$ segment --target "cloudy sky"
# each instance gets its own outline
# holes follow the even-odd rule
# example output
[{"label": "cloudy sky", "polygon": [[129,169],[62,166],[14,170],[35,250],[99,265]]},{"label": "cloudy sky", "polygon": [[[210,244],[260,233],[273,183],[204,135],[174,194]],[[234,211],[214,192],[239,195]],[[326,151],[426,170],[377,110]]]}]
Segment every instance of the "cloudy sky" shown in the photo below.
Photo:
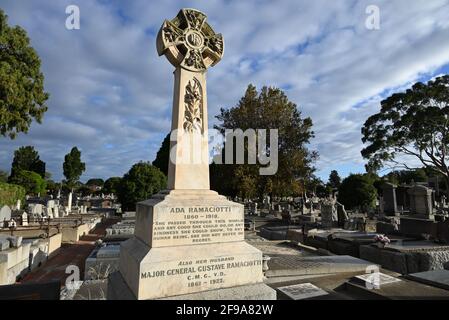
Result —
[{"label": "cloudy sky", "polygon": [[[224,36],[226,45],[224,59],[208,72],[209,121],[211,125],[220,107],[234,107],[249,83],[281,87],[304,115],[312,118],[316,135],[310,148],[319,150],[318,175],[326,181],[331,169],[336,169],[344,176],[351,172],[364,172],[364,162],[359,153],[362,147],[360,128],[368,116],[378,111],[381,99],[398,90],[403,90],[417,81],[425,81],[437,75],[449,72],[449,0],[426,0],[362,1],[340,0],[329,1],[267,0],[152,1],[144,0],[0,0],[0,7],[8,14],[10,23],[25,28],[42,60],[46,89],[51,95],[42,125],[34,124],[27,135],[20,135],[15,141],[0,137],[0,169],[9,170],[14,150],[23,145],[34,145],[55,179],[61,179],[63,157],[74,146],[78,146],[87,165],[82,181],[95,177],[121,176],[138,160],[152,161],[164,136],[170,130],[173,82],[172,67],[166,59],[157,56],[155,42],[156,33],[165,18],[173,18],[182,7],[191,7],[206,12],[210,25]],[[78,5],[81,15],[80,30],[67,30],[64,25],[68,16],[65,12],[67,5]],[[366,28],[366,8],[375,4],[380,10],[380,31]]]}]

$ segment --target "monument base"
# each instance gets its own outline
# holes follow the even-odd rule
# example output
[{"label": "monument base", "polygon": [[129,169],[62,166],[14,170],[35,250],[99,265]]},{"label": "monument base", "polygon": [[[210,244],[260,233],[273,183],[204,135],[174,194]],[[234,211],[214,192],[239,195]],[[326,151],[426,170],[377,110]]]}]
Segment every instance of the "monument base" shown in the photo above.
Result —
[{"label": "monument base", "polygon": [[[134,237],[121,244],[120,253],[120,273],[129,289],[138,300],[158,299],[168,297],[203,293],[203,292],[243,286],[263,284],[262,259],[262,252],[244,241],[244,218],[243,205],[232,202],[210,190],[173,190],[168,192],[162,192],[145,201],[138,203],[136,214],[136,225]],[[226,294],[217,294],[217,299]]]},{"label": "monument base", "polygon": [[[263,283],[257,283],[259,284],[246,285],[222,289],[212,290],[195,293],[174,296],[156,299],[154,300],[276,300],[276,290]],[[127,285],[121,274],[118,271],[111,274],[108,279],[107,300],[135,300],[137,299]]]}]

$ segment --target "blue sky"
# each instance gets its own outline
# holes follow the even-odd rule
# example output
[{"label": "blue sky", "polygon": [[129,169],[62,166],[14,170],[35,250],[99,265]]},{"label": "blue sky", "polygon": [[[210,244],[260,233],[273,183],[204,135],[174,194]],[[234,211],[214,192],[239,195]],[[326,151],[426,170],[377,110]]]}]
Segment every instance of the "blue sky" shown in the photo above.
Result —
[{"label": "blue sky", "polygon": [[[326,180],[331,170],[336,169],[344,176],[352,172],[364,172],[364,162],[359,153],[362,148],[360,129],[366,118],[378,110],[380,101],[388,94],[408,87],[418,80],[425,81],[439,74],[449,72],[449,0],[348,1],[268,0],[149,1],[145,0],[116,1],[96,0],[0,0],[0,7],[8,14],[10,24],[18,24],[27,30],[32,44],[41,56],[46,88],[51,95],[42,125],[34,124],[27,135],[20,135],[16,140],[0,139],[0,169],[9,170],[14,150],[23,145],[34,145],[55,179],[61,179],[63,157],[75,145],[81,149],[87,169],[81,180],[97,177],[122,176],[135,162],[153,160],[163,138],[170,128],[173,84],[172,67],[165,58],[156,56],[155,36],[164,19],[174,17],[182,7],[192,7],[204,11],[215,30],[222,33],[226,42],[223,60],[208,72],[209,121],[211,126],[220,108],[235,106],[248,84],[277,86],[285,89],[289,98],[297,104],[301,112],[313,119],[315,135],[310,148],[319,151],[318,175]],[[69,31],[65,27],[65,7],[73,4],[79,6],[81,13],[81,29]],[[380,30],[368,30],[365,26],[367,6],[373,4],[380,8]]]}]

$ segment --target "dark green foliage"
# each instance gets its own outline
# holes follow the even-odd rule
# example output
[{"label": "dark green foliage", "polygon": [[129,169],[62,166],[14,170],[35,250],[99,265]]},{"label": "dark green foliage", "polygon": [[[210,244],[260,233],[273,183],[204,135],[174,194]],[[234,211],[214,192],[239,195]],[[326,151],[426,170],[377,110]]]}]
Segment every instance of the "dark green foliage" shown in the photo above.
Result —
[{"label": "dark green foliage", "polygon": [[159,169],[147,162],[141,162],[136,164],[126,173],[122,179],[117,193],[118,199],[122,206],[122,210],[129,211],[134,211],[136,207],[136,203],[148,199],[154,194],[165,188],[166,188],[166,177]]},{"label": "dark green foliage", "polygon": [[23,204],[25,200],[26,190],[22,186],[0,182],[0,208],[5,205],[12,206],[16,204],[17,200],[21,200]]},{"label": "dark green foliage", "polygon": [[38,153],[33,146],[27,146],[25,147],[21,147],[14,152],[14,156],[11,169],[11,174],[9,178],[10,183],[22,170],[35,172],[43,178],[45,177],[45,169],[46,165],[40,158]]},{"label": "dark green foliage", "polygon": [[8,173],[4,171],[0,170],[0,183],[6,183],[8,179]]},{"label": "dark green foliage", "polygon": [[99,178],[95,178],[93,179],[89,179],[86,183],[87,186],[94,186],[103,187],[105,182],[104,181],[103,179]]},{"label": "dark green foliage", "polygon": [[117,194],[117,191],[122,179],[121,177],[111,177],[105,181],[103,189],[103,192],[109,194],[114,193],[112,194]]},{"label": "dark green foliage", "polygon": [[[244,95],[239,102],[237,106],[227,109],[222,108],[220,113],[217,117],[219,123],[215,128],[225,135],[225,129],[240,129],[244,131],[248,129],[266,129],[268,134],[270,129],[278,129],[279,139],[278,170],[275,175],[263,176],[259,174],[260,164],[254,165],[245,164],[225,165],[218,165],[211,167],[211,188],[230,196],[237,194],[244,198],[261,197],[264,193],[273,196],[281,196],[298,195],[305,191],[305,181],[313,175],[314,169],[313,164],[319,155],[315,152],[311,152],[307,149],[307,145],[314,134],[312,130],[312,120],[308,118],[302,118],[295,103],[290,101],[282,90],[270,87],[263,87],[259,93],[254,86],[249,85]],[[247,153],[248,145],[246,141],[245,146],[245,153]],[[267,150],[270,153],[270,145]],[[269,136],[266,143],[270,141]]]},{"label": "dark green foliage", "polygon": [[336,170],[332,170],[329,177],[328,186],[333,189],[338,189],[341,184],[341,179],[337,171]]},{"label": "dark green foliage", "polygon": [[0,135],[4,136],[8,136],[13,140],[19,132],[27,133],[33,119],[40,123],[44,114],[47,110],[45,103],[49,99],[49,94],[44,91],[44,76],[40,70],[41,66],[41,62],[36,52],[30,45],[29,39],[25,30],[18,26],[12,27],[8,26],[7,17],[0,8]]},{"label": "dark green foliage", "polygon": [[339,202],[343,204],[348,209],[366,209],[375,207],[375,202],[377,195],[377,191],[373,184],[376,180],[371,176],[367,175],[356,174],[352,174],[345,178],[340,186],[338,193],[338,198]]},{"label": "dark green foliage", "polygon": [[46,194],[47,183],[40,175],[36,173],[31,171],[22,170],[11,179],[11,183],[22,186],[26,191],[27,194],[31,194],[36,196],[39,194],[42,196]]},{"label": "dark green foliage", "polygon": [[397,93],[382,101],[380,112],[368,118],[362,129],[363,136],[362,141],[368,145],[362,152],[363,157],[369,160],[367,167],[367,171],[375,171],[389,164],[400,166],[410,169],[402,156],[408,156],[418,160],[425,168],[442,175],[449,182],[449,169],[447,164],[449,140],[449,74],[430,81],[426,84],[419,82],[405,92]]},{"label": "dark green foliage", "polygon": [[160,148],[157,153],[156,158],[152,163],[152,165],[158,168],[167,176],[168,176],[169,155],[170,153],[170,134],[167,134],[162,143]]},{"label": "dark green foliage", "polygon": [[80,177],[85,170],[85,164],[81,160],[81,153],[77,147],[73,147],[71,151],[65,156],[65,160],[63,164],[63,173],[66,178],[66,182],[69,188],[74,188]]}]

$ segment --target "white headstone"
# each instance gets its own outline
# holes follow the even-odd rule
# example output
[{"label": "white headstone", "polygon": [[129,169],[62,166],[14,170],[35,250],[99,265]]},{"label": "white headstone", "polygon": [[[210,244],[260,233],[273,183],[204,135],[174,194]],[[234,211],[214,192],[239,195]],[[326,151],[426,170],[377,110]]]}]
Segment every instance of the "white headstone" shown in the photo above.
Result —
[{"label": "white headstone", "polygon": [[23,212],[22,215],[22,226],[28,226],[28,214],[25,212]]},{"label": "white headstone", "polygon": [[68,196],[68,202],[67,209],[68,213],[70,213],[72,209],[72,192],[70,192]]},{"label": "white headstone", "polygon": [[0,210],[0,223],[3,223],[4,219],[5,220],[7,221],[11,219],[11,211],[10,207],[6,206],[3,206]]}]

